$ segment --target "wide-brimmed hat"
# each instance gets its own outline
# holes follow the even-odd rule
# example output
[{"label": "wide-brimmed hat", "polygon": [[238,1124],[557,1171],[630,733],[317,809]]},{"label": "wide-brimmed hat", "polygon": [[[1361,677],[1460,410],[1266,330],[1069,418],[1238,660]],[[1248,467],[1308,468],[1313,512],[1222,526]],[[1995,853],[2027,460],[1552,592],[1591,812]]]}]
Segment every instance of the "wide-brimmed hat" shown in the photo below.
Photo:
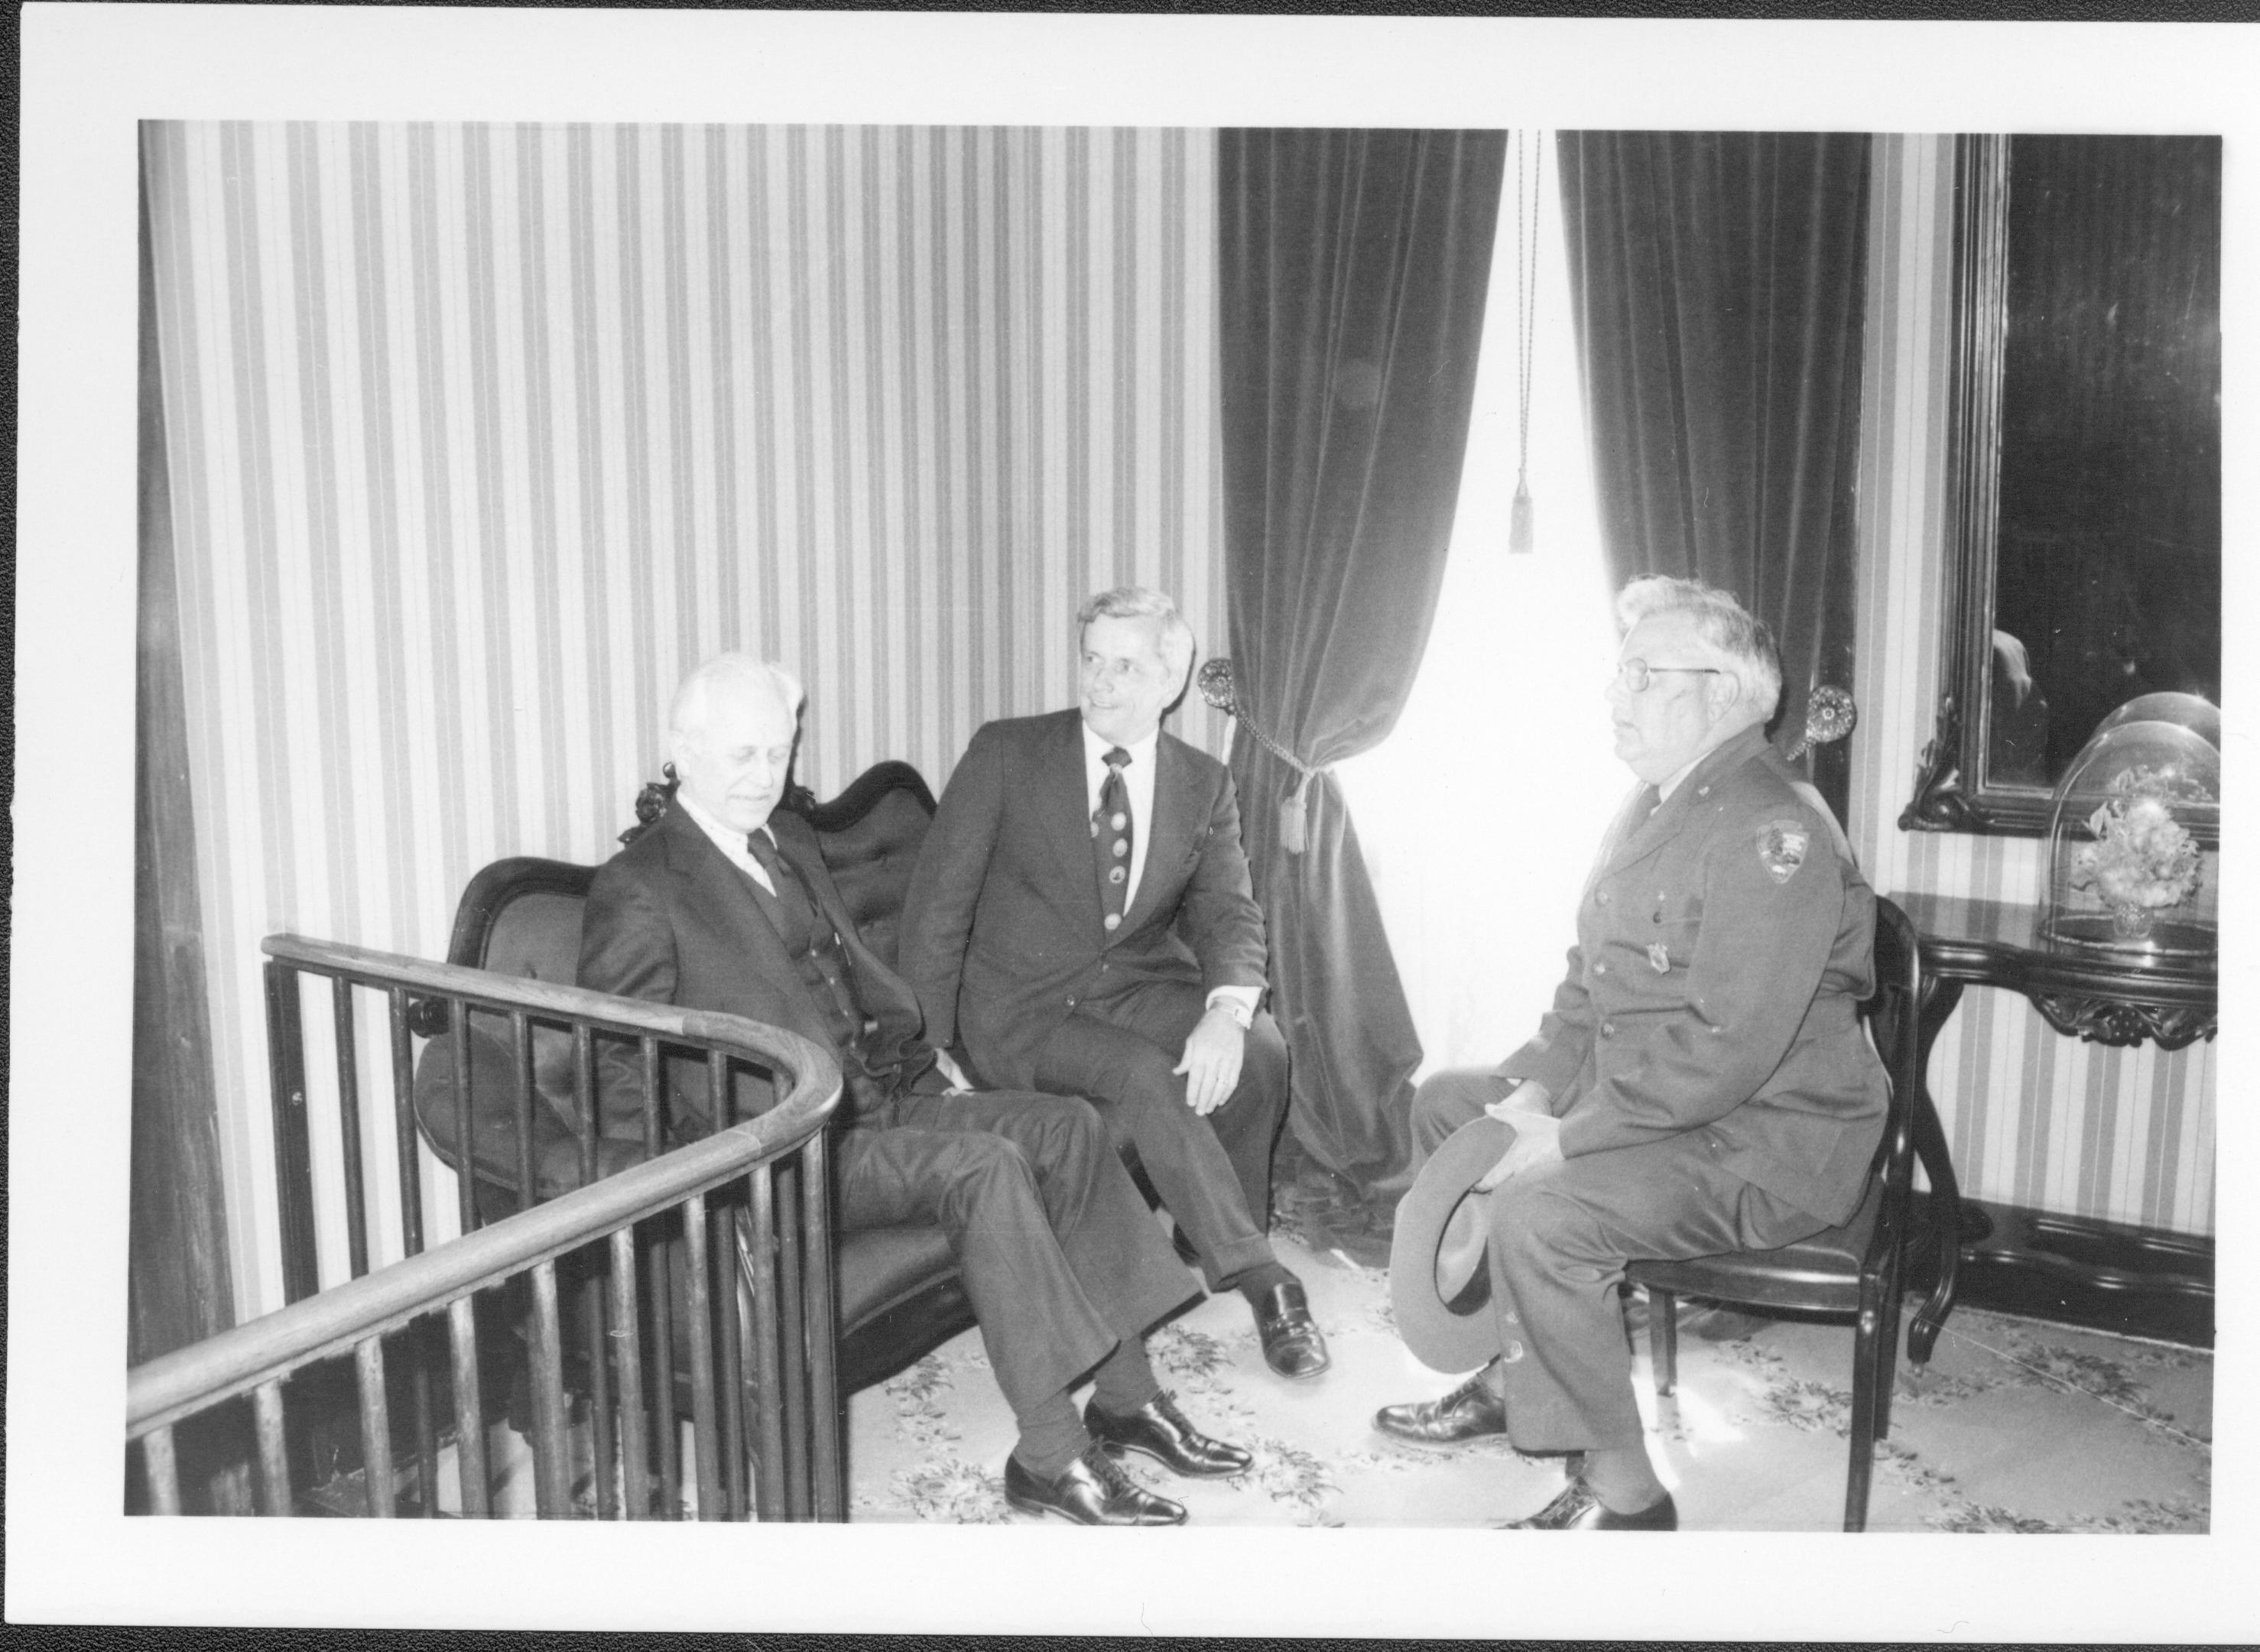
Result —
[{"label": "wide-brimmed hat", "polygon": [[[1398,1205],[1394,1221],[1390,1268],[1390,1294],[1394,1317],[1404,1343],[1420,1360],[1440,1371],[1458,1374],[1484,1364],[1499,1353],[1500,1341],[1486,1260],[1485,1200],[1469,1198],[1477,1181],[1497,1162],[1515,1138],[1513,1126],[1485,1114],[1462,1126],[1437,1149]],[[1452,1219],[1464,1210],[1468,1219],[1455,1229]]]}]

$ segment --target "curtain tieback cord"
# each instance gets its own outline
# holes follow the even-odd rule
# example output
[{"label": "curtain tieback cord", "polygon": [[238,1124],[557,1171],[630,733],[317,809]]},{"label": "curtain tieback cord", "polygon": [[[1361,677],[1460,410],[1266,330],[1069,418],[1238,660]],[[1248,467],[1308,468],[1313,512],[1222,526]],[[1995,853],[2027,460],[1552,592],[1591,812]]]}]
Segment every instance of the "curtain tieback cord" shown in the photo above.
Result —
[{"label": "curtain tieback cord", "polygon": [[1205,662],[1197,673],[1196,686],[1206,703],[1236,719],[1257,743],[1298,773],[1298,783],[1279,805],[1278,837],[1281,847],[1288,854],[1300,855],[1306,846],[1305,825],[1308,793],[1312,781],[1327,770],[1311,766],[1270,736],[1236,704],[1231,659],[1219,656]]}]

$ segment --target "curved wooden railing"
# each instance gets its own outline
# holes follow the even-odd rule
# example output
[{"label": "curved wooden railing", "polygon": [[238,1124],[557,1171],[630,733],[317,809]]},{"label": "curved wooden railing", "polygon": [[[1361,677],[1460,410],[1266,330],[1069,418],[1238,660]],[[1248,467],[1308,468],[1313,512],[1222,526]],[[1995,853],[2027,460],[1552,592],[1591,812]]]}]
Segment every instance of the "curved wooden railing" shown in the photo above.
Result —
[{"label": "curved wooden railing", "polygon": [[[673,1503],[673,1364],[665,1259],[647,1255],[654,1291],[662,1484],[652,1483],[636,1226],[679,1211],[690,1311],[690,1385],[702,1517],[842,1518],[830,1329],[833,1320],[823,1128],[839,1098],[841,1079],[831,1055],[797,1034],[736,1016],[682,1009],[286,934],[268,939],[269,1028],[279,1126],[308,1105],[297,1012],[301,975],[333,983],[353,1278],[129,1372],[127,1438],[141,1442],[152,1509],[180,1512],[174,1428],[247,1393],[253,1398],[264,1510],[291,1512],[282,1401],[285,1378],[325,1360],[354,1356],[369,1513],[388,1515],[395,1505],[385,1339],[444,1312],[447,1320],[461,1508],[488,1513],[474,1298],[521,1275],[531,1277],[533,1442],[540,1513],[569,1512],[556,1262],[573,1252],[604,1250],[589,1281],[597,1442],[597,1510],[639,1518]],[[594,1040],[603,1033],[640,1046],[647,1139],[659,1141],[662,1054],[703,1057],[714,1096],[726,1096],[740,1065],[775,1076],[778,1102],[761,1115],[420,1252],[420,1195],[413,1195],[411,1017],[432,1013],[457,1033],[458,1075],[468,1080],[461,1037],[475,1008],[508,1017],[518,1048],[516,1113],[529,1114],[531,1029],[537,1025],[571,1034],[586,1162],[594,1173]],[[358,987],[386,995],[393,1034],[393,1090],[404,1150],[404,1226],[411,1255],[368,1273],[351,992]],[[711,1290],[710,1247],[737,1263],[722,1275],[734,1287]],[[459,1143],[471,1141],[468,1082],[459,1088]],[[709,1209],[709,1196],[743,1183],[742,1205]],[[743,1467],[750,1455],[757,1484],[747,1498]],[[775,1173],[787,1173],[782,1209]]]}]

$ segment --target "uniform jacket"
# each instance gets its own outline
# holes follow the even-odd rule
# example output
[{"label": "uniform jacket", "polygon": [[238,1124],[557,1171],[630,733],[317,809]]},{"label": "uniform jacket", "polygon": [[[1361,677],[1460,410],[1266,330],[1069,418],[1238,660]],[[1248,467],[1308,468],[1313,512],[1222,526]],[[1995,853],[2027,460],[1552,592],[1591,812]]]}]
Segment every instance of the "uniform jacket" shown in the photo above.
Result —
[{"label": "uniform jacket", "polygon": [[[578,975],[580,984],[595,990],[689,1008],[731,1012],[787,1029],[842,1057],[826,1016],[807,988],[750,881],[718,850],[686,811],[676,807],[597,871],[585,901]],[[904,1062],[914,1075],[932,1070],[933,1053],[919,1037],[918,1002],[909,987],[863,946],[824,862],[813,833],[799,817],[780,811],[768,823],[782,853],[798,871],[821,915],[837,929],[854,967],[855,989],[866,1015],[878,1023],[873,1047]],[[633,1047],[607,1041],[599,1068],[605,1134],[641,1133],[640,1059]],[[669,1060],[672,1138],[678,1141],[701,1137],[713,1123],[704,1062],[686,1057]],[[771,1105],[776,1091],[765,1076],[741,1069],[735,1084],[738,1119]],[[942,1088],[940,1079],[919,1077],[919,1088]]]},{"label": "uniform jacket", "polygon": [[1728,1170],[1824,1220],[1841,1223],[1856,1208],[1881,1130],[1888,1094],[1885,1071],[1856,1019],[1856,1004],[1871,991],[1874,894],[1844,851],[1833,819],[1755,728],[1710,753],[1645,821],[1620,823],[1584,890],[1568,970],[1537,1035],[1500,1067],[1501,1076],[1546,1086],[1566,1158],[1699,1130]]},{"label": "uniform jacket", "polygon": [[1104,927],[1094,863],[1080,711],[992,722],[979,729],[948,783],[907,890],[899,967],[915,988],[934,1043],[962,1042],[984,1083],[1029,1088],[1042,1043],[1078,1006],[1102,1014],[1108,997],[1148,981],[1263,987],[1266,939],[1241,841],[1234,786],[1224,765],[1164,731],[1156,741],[1155,793],[1144,869],[1132,905],[1112,936]]}]

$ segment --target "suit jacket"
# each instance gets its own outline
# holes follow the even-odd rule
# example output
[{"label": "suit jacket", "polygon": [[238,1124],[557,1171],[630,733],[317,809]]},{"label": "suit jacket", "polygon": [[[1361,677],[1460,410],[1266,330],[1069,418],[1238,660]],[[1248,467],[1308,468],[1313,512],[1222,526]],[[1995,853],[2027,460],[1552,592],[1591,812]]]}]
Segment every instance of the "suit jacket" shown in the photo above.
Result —
[{"label": "suit jacket", "polygon": [[1727,1169],[1820,1219],[1840,1223],[1856,1208],[1881,1130],[1888,1094],[1885,1072],[1856,1019],[1856,1004],[1872,990],[1874,894],[1852,862],[1825,807],[1753,728],[1710,754],[1648,819],[1620,824],[1584,888],[1566,975],[1537,1035],[1500,1067],[1503,1077],[1536,1080],[1548,1090],[1565,1158],[1699,1130]]},{"label": "suit jacket", "polygon": [[[797,1033],[836,1055],[844,1072],[854,1071],[853,1058],[840,1048],[825,1012],[808,990],[749,879],[724,856],[685,811],[674,808],[596,873],[585,902],[578,979],[589,988],[674,1005],[739,1014]],[[921,1088],[941,1089],[930,1047],[920,1039],[918,1002],[911,989],[861,942],[809,826],[797,816],[780,811],[769,822],[782,855],[795,866],[824,918],[838,930],[854,969],[857,997],[877,1028],[866,1047]],[[765,1074],[741,1069],[734,1083],[735,1112],[731,1119],[715,1119],[704,1062],[688,1056],[669,1059],[672,1139],[689,1140],[773,1105],[776,1090]],[[600,1067],[600,1091],[606,1134],[640,1130],[640,1058],[632,1047],[607,1044]]]},{"label": "suit jacket", "polygon": [[1156,742],[1154,802],[1142,874],[1133,903],[1112,935],[1105,929],[1094,869],[1081,712],[994,721],[979,729],[948,784],[906,892],[898,964],[923,1005],[928,1036],[940,1046],[961,1043],[985,1083],[1027,1089],[1042,1043],[1078,1007],[1102,1014],[1107,998],[1150,981],[1262,988],[1266,952],[1262,916],[1253,898],[1230,772],[1217,761],[1164,731]]}]

